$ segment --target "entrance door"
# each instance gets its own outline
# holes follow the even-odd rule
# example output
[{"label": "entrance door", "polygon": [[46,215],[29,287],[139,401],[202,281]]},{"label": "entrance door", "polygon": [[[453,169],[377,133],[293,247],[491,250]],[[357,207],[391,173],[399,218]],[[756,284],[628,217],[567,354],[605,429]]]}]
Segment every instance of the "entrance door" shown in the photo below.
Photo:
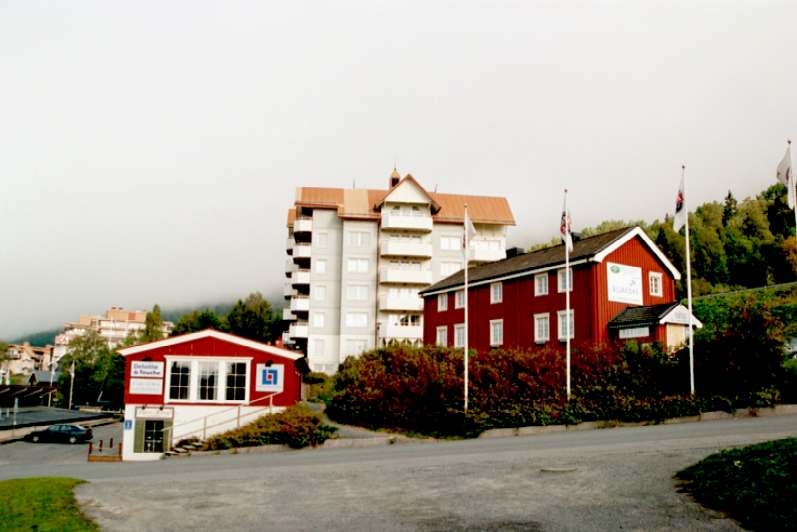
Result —
[{"label": "entrance door", "polygon": [[143,452],[150,453],[162,453],[164,449],[164,420],[145,420],[144,425],[144,447]]}]

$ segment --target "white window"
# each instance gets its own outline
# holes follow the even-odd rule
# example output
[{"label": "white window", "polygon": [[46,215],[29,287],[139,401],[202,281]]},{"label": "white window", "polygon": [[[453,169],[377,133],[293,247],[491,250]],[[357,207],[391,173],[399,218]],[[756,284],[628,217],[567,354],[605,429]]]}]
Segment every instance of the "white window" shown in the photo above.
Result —
[{"label": "white window", "polygon": [[461,250],[462,245],[462,241],[461,237],[457,236],[442,236],[440,240],[440,246],[441,250],[451,250],[455,251],[457,250]]},{"label": "white window", "polygon": [[454,326],[454,347],[459,348],[464,347],[465,339],[465,328],[464,324],[458,324]]},{"label": "white window", "polygon": [[465,304],[465,295],[464,290],[459,290],[455,292],[455,309],[457,309],[464,308]]},{"label": "white window", "polygon": [[[563,310],[557,312],[558,320],[558,339],[563,341],[567,339],[568,335],[564,332],[567,330],[567,312]],[[569,338],[572,340],[574,337],[574,312],[572,308],[569,313]]]},{"label": "white window", "polygon": [[325,351],[325,344],[323,339],[314,339],[312,344],[313,348],[313,356],[323,356]]},{"label": "white window", "polygon": [[167,361],[168,400],[172,401],[216,403],[226,401],[248,401],[248,362],[235,360],[203,359],[179,359]]},{"label": "white window", "polygon": [[312,287],[313,299],[317,301],[324,301],[326,298],[326,287],[322,285],[316,285]]},{"label": "white window", "polygon": [[369,233],[362,231],[353,231],[349,233],[349,245],[356,247],[363,247],[368,245],[369,237]]},{"label": "white window", "polygon": [[347,285],[347,299],[355,301],[360,301],[367,300],[368,296],[368,286],[362,285]]},{"label": "white window", "polygon": [[227,401],[245,401],[247,397],[247,388],[248,376],[247,374],[248,364],[243,362],[226,362],[225,371],[226,369],[226,378],[225,397]]},{"label": "white window", "polygon": [[565,270],[563,269],[557,271],[557,292],[562,293],[568,291],[572,291],[572,267],[567,273],[569,274],[565,276]]},{"label": "white window", "polygon": [[446,277],[455,273],[462,269],[462,266],[461,262],[455,262],[450,261],[446,262],[441,262],[440,268],[441,276]]},{"label": "white window", "polygon": [[447,345],[447,326],[440,326],[436,328],[436,345],[444,347]]},{"label": "white window", "polygon": [[548,295],[548,273],[543,273],[535,275],[534,280],[534,295],[539,296]]},{"label": "white window", "polygon": [[173,361],[170,366],[169,391],[169,399],[174,400],[189,400],[191,373],[191,361]]},{"label": "white window", "polygon": [[368,317],[367,313],[346,313],[346,326],[354,328],[362,328],[367,327],[368,323]]},{"label": "white window", "polygon": [[657,272],[649,272],[649,293],[651,296],[662,297],[663,295],[662,278],[662,274]]},{"label": "white window", "polygon": [[325,326],[325,314],[322,312],[314,312],[313,315],[313,319],[312,321],[313,327],[322,328]]},{"label": "white window", "polygon": [[347,262],[347,268],[348,272],[353,273],[368,273],[368,259],[362,258],[350,258]]},{"label": "white window", "polygon": [[219,365],[217,361],[202,361],[198,363],[199,373],[199,394],[198,399],[201,401],[215,401],[217,396]]},{"label": "white window", "polygon": [[322,274],[326,273],[327,260],[323,259],[315,259],[313,262],[316,274],[317,273]]},{"label": "white window", "polygon": [[497,320],[490,320],[490,346],[499,346],[503,344],[503,322],[502,318]]},{"label": "white window", "polygon": [[619,339],[625,339],[638,338],[650,336],[650,332],[649,327],[634,327],[636,328],[620,329],[619,332]]},{"label": "white window", "polygon": [[448,293],[438,294],[437,299],[437,308],[438,312],[447,311],[448,309]]},{"label": "white window", "polygon": [[324,232],[319,233],[313,233],[313,243],[316,247],[321,248],[327,248],[328,235]]},{"label": "white window", "polygon": [[490,285],[490,304],[502,303],[502,282],[495,282]]},{"label": "white window", "polygon": [[544,343],[550,340],[550,319],[548,313],[534,314],[534,339],[535,343]]}]

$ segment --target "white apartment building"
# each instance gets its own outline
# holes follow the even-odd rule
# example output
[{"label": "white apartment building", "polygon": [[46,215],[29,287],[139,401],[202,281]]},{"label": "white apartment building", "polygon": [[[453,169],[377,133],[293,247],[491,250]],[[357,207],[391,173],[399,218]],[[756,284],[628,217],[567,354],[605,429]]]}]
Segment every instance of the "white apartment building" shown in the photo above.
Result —
[{"label": "white apartment building", "polygon": [[[119,307],[111,307],[102,315],[82,315],[78,322],[65,322],[63,332],[56,336],[53,357],[56,369],[60,360],[66,353],[68,345],[75,337],[83,335],[89,330],[94,330],[107,341],[109,347],[113,348],[120,343],[131,333],[141,333],[145,328],[147,311],[132,311]],[[164,321],[162,327],[164,337],[169,335],[174,326],[172,322]]]},{"label": "white apartment building", "polygon": [[283,336],[284,343],[306,353],[312,370],[333,373],[345,358],[394,341],[403,341],[420,344],[423,336],[422,315],[423,301],[418,295],[419,290],[463,268],[463,221],[465,204],[478,235],[471,241],[471,264],[503,259],[506,255],[506,228],[515,222],[506,198],[429,193],[409,174],[402,179],[394,168],[388,188],[383,190],[298,187],[294,204],[288,213],[288,226],[285,297],[289,302],[282,315],[290,324]]}]

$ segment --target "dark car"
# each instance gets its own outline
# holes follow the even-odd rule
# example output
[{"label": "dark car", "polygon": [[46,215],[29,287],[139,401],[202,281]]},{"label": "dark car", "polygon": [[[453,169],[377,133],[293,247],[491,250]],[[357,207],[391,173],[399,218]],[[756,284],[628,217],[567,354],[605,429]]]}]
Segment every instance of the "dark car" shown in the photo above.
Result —
[{"label": "dark car", "polygon": [[54,425],[42,430],[32,432],[25,436],[26,440],[34,443],[45,442],[70,443],[71,444],[90,441],[93,436],[91,429],[72,424],[61,424]]}]

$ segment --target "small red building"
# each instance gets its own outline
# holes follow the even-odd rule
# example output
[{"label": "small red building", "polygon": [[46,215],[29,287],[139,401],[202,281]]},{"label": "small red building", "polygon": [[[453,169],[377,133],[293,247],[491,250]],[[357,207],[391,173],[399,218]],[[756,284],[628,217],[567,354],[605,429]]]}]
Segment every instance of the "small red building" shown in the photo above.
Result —
[{"label": "small red building", "polygon": [[[639,227],[621,229],[575,241],[570,257],[571,273],[566,276],[564,245],[522,254],[469,269],[469,347],[481,351],[496,347],[559,346],[566,341],[566,291],[570,284],[571,341],[597,343],[615,339],[636,339],[642,342],[658,341],[671,348],[683,344],[688,326],[688,311],[675,301],[675,284],[681,275],[668,259]],[[464,273],[461,271],[423,290],[424,304],[424,343],[462,347],[464,343]]]},{"label": "small red building", "polygon": [[125,359],[125,395],[123,460],[157,460],[178,441],[191,438],[205,439],[209,436],[232,429],[252,421],[262,415],[283,410],[299,401],[301,394],[301,376],[295,365],[301,354],[210,329],[118,350]]}]

